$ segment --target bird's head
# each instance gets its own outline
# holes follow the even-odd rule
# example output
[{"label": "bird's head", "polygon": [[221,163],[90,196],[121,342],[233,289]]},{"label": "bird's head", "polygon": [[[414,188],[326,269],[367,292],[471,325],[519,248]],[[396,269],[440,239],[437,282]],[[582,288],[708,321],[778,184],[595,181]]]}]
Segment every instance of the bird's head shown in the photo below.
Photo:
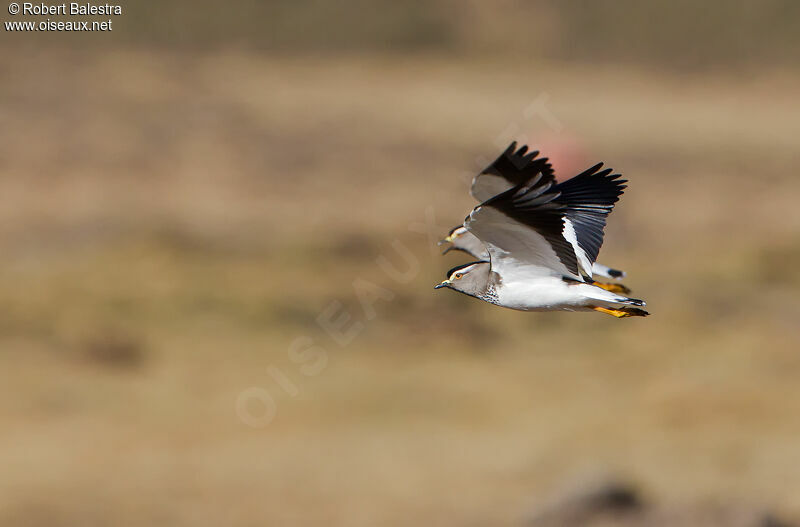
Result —
[{"label": "bird's head", "polygon": [[477,237],[462,226],[457,226],[450,231],[447,237],[437,243],[441,246],[446,244],[447,246],[443,252],[445,254],[453,249],[465,252],[477,259],[484,260],[488,260],[489,256],[483,243]]},{"label": "bird's head", "polygon": [[486,290],[488,283],[490,266],[488,262],[481,261],[479,262],[474,262],[455,267],[447,273],[447,279],[435,286],[435,290],[446,287],[473,296],[477,296],[481,294]]},{"label": "bird's head", "polygon": [[468,232],[467,229],[462,226],[457,226],[450,230],[447,236],[438,242],[438,246],[447,245],[442,254],[445,254],[454,249],[461,249],[460,244]]}]

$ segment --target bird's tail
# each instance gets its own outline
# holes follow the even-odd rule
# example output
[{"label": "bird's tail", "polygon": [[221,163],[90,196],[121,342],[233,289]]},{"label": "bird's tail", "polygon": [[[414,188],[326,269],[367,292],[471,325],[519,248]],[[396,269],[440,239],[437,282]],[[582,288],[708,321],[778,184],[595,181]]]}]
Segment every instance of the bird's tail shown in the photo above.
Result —
[{"label": "bird's tail", "polygon": [[646,305],[644,300],[628,297],[606,289],[593,284],[583,284],[585,296],[593,300],[589,307],[596,311],[601,312],[621,318],[635,316],[649,316],[648,312],[641,308]]},{"label": "bird's tail", "polygon": [[606,278],[615,279],[622,279],[627,275],[624,271],[612,268],[595,262],[592,267],[592,271],[593,275],[598,275]]},{"label": "bird's tail", "polygon": [[606,308],[597,306],[593,306],[592,309],[596,311],[614,316],[618,318],[637,317],[644,317],[650,314],[646,311],[640,308],[632,307]]}]

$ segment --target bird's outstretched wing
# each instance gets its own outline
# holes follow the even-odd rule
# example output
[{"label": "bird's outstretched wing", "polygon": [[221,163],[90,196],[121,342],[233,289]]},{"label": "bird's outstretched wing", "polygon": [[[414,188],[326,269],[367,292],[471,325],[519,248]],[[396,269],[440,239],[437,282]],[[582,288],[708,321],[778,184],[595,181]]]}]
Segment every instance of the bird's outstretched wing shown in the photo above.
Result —
[{"label": "bird's outstretched wing", "polygon": [[611,169],[601,170],[601,163],[560,184],[542,174],[487,200],[473,210],[464,223],[467,229],[484,242],[490,254],[493,269],[501,275],[530,276],[556,275],[579,280],[592,276],[592,265],[601,247],[606,218],[626,186],[620,175],[611,173]]},{"label": "bird's outstretched wing", "polygon": [[560,194],[555,201],[564,207],[566,229],[574,231],[577,244],[578,248],[583,251],[591,266],[596,260],[603,242],[604,230],[607,218],[626,187],[627,180],[621,179],[621,174],[614,174],[612,169],[601,170],[603,164],[599,163],[574,177],[559,184],[555,188]]},{"label": "bird's outstretched wing", "polygon": [[512,142],[510,146],[492,163],[477,175],[473,179],[470,191],[471,195],[479,202],[483,202],[513,187],[527,182],[539,173],[541,173],[545,181],[554,181],[554,175],[552,167],[546,158],[537,158],[539,151],[528,152],[528,148],[525,144],[516,150],[517,142]]}]

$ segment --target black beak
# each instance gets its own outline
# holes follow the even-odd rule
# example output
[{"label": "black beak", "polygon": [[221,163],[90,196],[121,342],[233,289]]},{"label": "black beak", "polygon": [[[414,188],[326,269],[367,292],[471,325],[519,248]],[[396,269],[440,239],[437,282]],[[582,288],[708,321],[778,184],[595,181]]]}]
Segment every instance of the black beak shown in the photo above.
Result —
[{"label": "black beak", "polygon": [[448,254],[447,253],[455,248],[451,243],[442,253],[442,255]]},{"label": "black beak", "polygon": [[434,286],[434,289],[438,289],[442,288],[447,287],[448,284],[445,282],[441,282],[443,283],[437,284],[438,285]]}]

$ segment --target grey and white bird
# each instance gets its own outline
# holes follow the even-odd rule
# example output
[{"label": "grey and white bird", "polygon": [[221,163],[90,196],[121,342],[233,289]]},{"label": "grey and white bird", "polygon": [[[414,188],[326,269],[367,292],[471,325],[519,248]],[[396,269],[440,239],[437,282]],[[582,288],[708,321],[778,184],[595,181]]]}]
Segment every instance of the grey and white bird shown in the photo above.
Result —
[{"label": "grey and white bird", "polygon": [[[491,164],[473,179],[469,192],[478,202],[482,202],[515,186],[529,180],[539,172],[547,177],[554,177],[553,169],[547,158],[538,157],[539,151],[528,152],[528,148],[525,144],[516,151],[517,142],[512,142],[510,146]],[[459,225],[450,230],[447,236],[438,245],[447,245],[442,255],[454,250],[466,252],[476,259],[488,261],[489,255],[483,243],[463,226]],[[626,272],[595,262],[592,268],[593,275],[614,279],[620,279],[626,276]],[[630,292],[623,285],[616,288],[622,292]]]},{"label": "grey and white bird", "polygon": [[552,310],[583,311],[593,310],[618,317],[646,316],[645,302],[602,287],[592,280],[593,265],[602,244],[606,220],[623,191],[626,181],[609,169],[601,170],[601,163],[562,183],[556,182],[551,170],[524,168],[528,178],[516,183],[510,188],[486,200],[474,209],[464,221],[463,228],[483,244],[489,259],[454,267],[436,288],[449,288],[499,306],[526,311],[548,311]]}]

